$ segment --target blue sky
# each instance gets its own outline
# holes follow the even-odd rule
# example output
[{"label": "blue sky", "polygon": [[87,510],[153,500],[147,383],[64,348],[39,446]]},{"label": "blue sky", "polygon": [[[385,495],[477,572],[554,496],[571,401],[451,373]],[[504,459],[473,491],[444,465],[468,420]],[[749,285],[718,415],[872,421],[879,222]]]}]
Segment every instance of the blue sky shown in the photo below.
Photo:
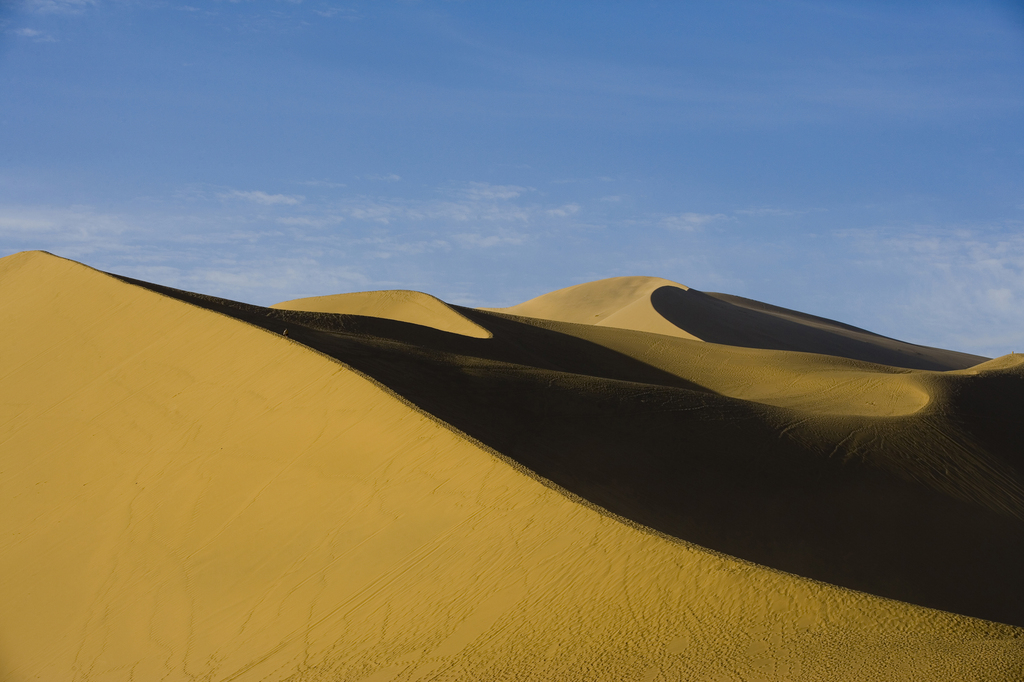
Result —
[{"label": "blue sky", "polygon": [[1024,15],[1020,2],[509,2],[280,1],[0,0],[0,255],[37,247],[116,273],[261,304],[310,295],[388,288],[414,288],[463,305],[507,306],[557,288],[604,277],[644,273],[822,315],[909,341],[992,355],[1024,350]]}]

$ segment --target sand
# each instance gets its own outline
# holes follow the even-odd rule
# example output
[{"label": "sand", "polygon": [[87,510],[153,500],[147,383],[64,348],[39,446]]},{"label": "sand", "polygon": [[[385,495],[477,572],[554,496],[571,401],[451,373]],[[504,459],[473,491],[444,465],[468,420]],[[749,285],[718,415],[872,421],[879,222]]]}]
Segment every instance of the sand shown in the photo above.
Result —
[{"label": "sand", "polygon": [[701,292],[665,279],[652,277],[618,277],[579,285],[549,293],[510,308],[490,310],[524,317],[629,329],[741,347],[818,353],[908,368],[941,370],[968,367],[988,359],[963,353],[919,346],[884,337],[846,324],[727,294]]},{"label": "sand", "polygon": [[363,292],[297,299],[276,304],[271,307],[284,310],[369,316],[407,322],[475,338],[489,338],[490,334],[486,329],[474,323],[437,298],[423,293],[405,290],[389,290],[385,291]]},{"label": "sand", "polygon": [[[600,326],[540,321],[451,307],[470,324],[454,328],[446,312],[412,318],[266,309],[126,281],[35,251],[0,260],[0,474],[4,529],[0,549],[0,678],[7,680],[787,680],[1018,679],[1024,662],[1024,629],[823,583],[712,550],[743,516],[716,522],[714,505],[705,508],[709,542],[659,533],[632,517],[678,518],[680,509],[638,505],[627,478],[606,477],[610,462],[649,479],[651,462],[676,462],[705,485],[718,476],[717,493],[767,495],[734,466],[712,472],[715,459],[735,457],[767,433],[790,444],[762,455],[759,478],[776,466],[796,482],[785,495],[840,490],[853,501],[822,514],[859,510],[857,490],[902,496],[908,505],[888,505],[898,527],[915,528],[911,509],[960,514],[970,533],[989,562],[1020,547],[1018,463],[1007,451],[1020,435],[998,406],[1017,407],[1023,367],[1014,356],[951,372],[913,370],[841,358],[743,348]],[[854,423],[861,432],[869,421],[888,433],[918,433],[894,451],[919,456],[913,438],[954,441],[947,455],[962,468],[932,480],[903,457],[864,447],[866,464],[821,465],[836,458],[814,454]],[[771,382],[788,385],[776,395],[743,376],[762,363]],[[1013,569],[990,581],[1014,604]],[[993,608],[991,595],[969,591],[966,610]],[[804,535],[784,514],[779,542]],[[546,465],[523,454],[547,438]],[[986,523],[999,526],[1006,552],[985,531]],[[914,547],[932,561],[936,550],[925,543]],[[871,537],[849,545],[871,554]],[[902,567],[882,569],[899,585]],[[725,445],[707,453],[709,437]]]}]

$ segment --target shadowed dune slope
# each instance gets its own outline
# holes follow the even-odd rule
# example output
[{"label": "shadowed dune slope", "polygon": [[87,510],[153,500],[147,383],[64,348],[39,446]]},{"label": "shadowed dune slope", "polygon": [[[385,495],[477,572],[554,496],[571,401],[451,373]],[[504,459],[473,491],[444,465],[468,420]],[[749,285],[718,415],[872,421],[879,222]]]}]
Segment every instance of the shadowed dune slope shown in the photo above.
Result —
[{"label": "shadowed dune slope", "polygon": [[[479,388],[474,376],[506,372],[529,383],[531,373],[581,389],[590,380],[615,389],[627,404],[666,390],[715,402],[728,399],[615,351],[572,336],[476,312],[496,337],[477,339],[392,320],[274,310],[181,293],[168,297],[38,251],[0,259],[0,496],[0,678],[7,680],[498,680],[603,679],[1015,680],[1024,662],[1024,630],[871,596],[763,568],[645,531],[559,490],[401,399],[395,392],[309,347],[331,341],[355,358],[379,353],[422,378],[451,376],[417,363],[443,355],[436,346],[480,347],[526,359],[553,345],[548,362],[649,379],[651,383],[535,369],[483,357],[451,356],[447,362]],[[1007,359],[958,376],[966,384],[941,400],[958,415],[984,397],[991,376],[1012,385],[1019,364]],[[309,344],[279,334],[282,321]]]},{"label": "shadowed dune slope", "polygon": [[297,299],[276,304],[270,307],[285,310],[359,315],[391,319],[426,326],[453,333],[478,338],[489,338],[489,332],[471,321],[437,298],[423,293],[405,290],[380,291],[352,293]]},{"label": "shadowed dune slope", "polygon": [[891,598],[1017,625],[1024,625],[1024,588],[1018,576],[1024,553],[1024,481],[1020,453],[1024,366],[1013,358],[965,372],[916,371],[805,353],[737,348],[628,330],[515,317],[462,308],[460,312],[491,331],[492,339],[475,339],[385,319],[274,310],[138,283],[280,333],[358,368],[425,410],[544,477],[599,506],[667,534],[770,567]]},{"label": "shadowed dune slope", "polygon": [[962,369],[982,362],[988,358],[906,343],[834,321],[730,295],[702,292],[660,278],[646,277],[619,277],[583,284],[549,293],[515,306],[490,311],[557,321],[630,329],[741,347],[817,353],[906,368],[938,370]]}]

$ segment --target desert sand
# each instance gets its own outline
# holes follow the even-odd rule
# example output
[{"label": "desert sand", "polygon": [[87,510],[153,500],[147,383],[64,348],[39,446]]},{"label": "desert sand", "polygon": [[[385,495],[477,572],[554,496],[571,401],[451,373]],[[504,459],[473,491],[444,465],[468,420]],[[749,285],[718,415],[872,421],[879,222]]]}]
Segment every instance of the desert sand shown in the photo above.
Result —
[{"label": "desert sand", "polygon": [[390,319],[434,328],[475,338],[490,338],[490,333],[483,327],[473,322],[437,298],[420,292],[404,290],[361,292],[297,299],[276,304],[271,307],[276,309],[366,316]]},{"label": "desert sand", "polygon": [[556,292],[504,311],[464,309],[415,292],[374,292],[302,299],[264,308],[117,277],[43,252],[26,252],[0,260],[0,440],[0,680],[1019,680],[1024,669],[1024,419],[1024,357],[989,359],[899,342],[832,321],[652,278],[607,280]]}]

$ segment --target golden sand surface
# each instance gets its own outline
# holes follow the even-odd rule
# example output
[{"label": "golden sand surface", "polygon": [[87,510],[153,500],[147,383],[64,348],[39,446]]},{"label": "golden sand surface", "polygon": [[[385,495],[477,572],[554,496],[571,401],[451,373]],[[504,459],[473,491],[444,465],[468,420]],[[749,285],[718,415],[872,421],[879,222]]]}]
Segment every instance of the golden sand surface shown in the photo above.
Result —
[{"label": "golden sand surface", "polygon": [[[775,363],[765,376],[781,383],[807,373],[806,385],[773,404],[764,391],[727,376],[713,344],[650,336],[662,345],[643,355],[642,345],[611,329],[599,341],[465,308],[457,312],[488,330],[489,339],[444,331],[445,322],[409,324],[365,315],[277,311],[152,287],[146,288],[38,251],[0,259],[0,680],[1018,680],[1024,667],[1024,629],[854,591],[724,555],[613,515],[574,493],[601,489],[577,465],[565,479],[580,490],[571,492],[524,466],[515,443],[500,451],[482,440],[503,441],[514,428],[484,417],[502,418],[492,400],[517,400],[507,418],[557,451],[574,451],[557,425],[545,425],[522,401],[544,412],[537,384],[560,406],[589,395],[595,417],[625,431],[600,444],[555,411],[597,461],[644,468],[624,446],[665,448],[698,478],[713,458],[728,452],[728,433],[784,428],[775,418],[807,420],[808,404],[793,396],[821,394],[831,365],[846,386],[825,390],[824,421],[841,430],[845,419],[913,420],[921,428],[955,414],[966,426],[946,426],[962,447],[986,448],[987,463],[1005,467],[1001,436],[970,441],[971,415],[994,410],[985,396],[1013,399],[1022,366],[1013,356],[968,371],[917,373],[797,354],[767,357],[743,348],[736,374],[760,362]],[[688,437],[684,431],[648,442],[657,414],[724,442],[722,452],[678,452],[669,443]],[[990,523],[986,503],[1002,498],[1010,507],[1008,533],[1016,532],[1014,480],[994,490],[982,473],[966,479],[981,498],[979,523]],[[949,502],[959,514],[957,497],[897,476],[887,491]],[[872,396],[904,393],[878,408],[882,417],[863,407],[855,386]],[[675,342],[710,350],[703,360],[671,360]],[[809,452],[825,426],[792,441]],[[834,476],[874,482],[850,463]],[[827,486],[833,474],[819,472],[800,484]],[[481,390],[458,404],[452,386]],[[654,415],[630,411],[634,401],[656,407]],[[440,419],[445,399],[456,418]],[[614,408],[631,420],[615,426]]]},{"label": "golden sand surface", "polygon": [[546,294],[509,308],[487,310],[518,316],[581,324],[629,329],[741,347],[818,353],[910,368],[937,370],[968,367],[988,359],[942,349],[921,347],[885,337],[842,323],[740,297],[717,293],[705,293],[665,279],[653,277],[617,277],[578,285]]},{"label": "golden sand surface", "polygon": [[476,338],[490,338],[490,332],[471,321],[437,298],[424,293],[406,290],[386,290],[311,297],[282,302],[270,307],[285,310],[369,316],[407,322]]},{"label": "golden sand surface", "polygon": [[663,287],[674,287],[685,291],[689,288],[663,278],[647,277],[618,277],[583,284],[548,293],[512,307],[500,309],[482,309],[515,315],[582,324],[630,329],[696,340],[701,339],[672,323],[654,309],[651,302],[651,293]]}]

